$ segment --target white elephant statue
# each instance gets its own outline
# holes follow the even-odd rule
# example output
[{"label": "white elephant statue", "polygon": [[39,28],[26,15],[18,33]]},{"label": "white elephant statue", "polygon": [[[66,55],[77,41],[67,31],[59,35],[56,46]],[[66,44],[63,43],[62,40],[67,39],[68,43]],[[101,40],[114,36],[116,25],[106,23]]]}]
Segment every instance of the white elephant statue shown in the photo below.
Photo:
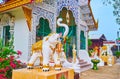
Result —
[{"label": "white elephant statue", "polygon": [[[54,52],[56,45],[60,40],[58,39],[62,36],[61,32],[60,34],[54,33],[52,33],[47,36],[42,39],[44,40],[41,40],[32,45],[32,53],[33,53],[28,63],[27,69],[28,68],[29,69],[33,68],[34,63],[38,57],[39,59],[40,57],[40,64],[44,65],[43,66],[43,71],[49,71],[49,62],[52,57],[53,59],[52,54],[53,56]],[[67,25],[59,22],[62,22],[62,19],[61,18],[57,20],[58,27],[59,26],[66,28],[65,29],[65,31],[63,35],[63,38],[65,38],[68,33],[69,29]]]},{"label": "white elephant statue", "polygon": [[40,63],[43,64],[43,71],[49,71],[49,62],[50,58],[53,53],[54,49],[56,45],[59,40],[58,40],[62,35],[63,34],[52,33],[47,36],[42,39],[44,40],[41,40],[32,45],[32,51],[33,53],[28,63],[28,67],[27,65],[28,68],[32,68],[34,64],[34,63],[38,57],[39,59],[40,57]]}]

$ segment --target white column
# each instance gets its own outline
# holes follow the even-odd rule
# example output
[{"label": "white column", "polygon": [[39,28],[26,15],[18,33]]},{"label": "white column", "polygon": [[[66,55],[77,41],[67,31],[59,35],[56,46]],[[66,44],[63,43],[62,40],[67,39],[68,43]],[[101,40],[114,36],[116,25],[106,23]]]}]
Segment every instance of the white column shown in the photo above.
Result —
[{"label": "white column", "polygon": [[56,4],[54,5],[56,8],[55,7],[54,18],[54,27],[53,25],[54,29],[53,27],[53,32],[56,32],[56,26],[57,28],[56,24],[57,20],[56,17],[57,19],[57,1],[53,2]]},{"label": "white column", "polygon": [[80,47],[80,25],[77,25],[76,31],[77,37],[77,53],[79,53]]},{"label": "white column", "polygon": [[88,27],[86,26],[85,34],[86,38],[86,50],[88,53]]},{"label": "white column", "polygon": [[14,26],[10,26],[10,32],[11,38],[14,34]]},{"label": "white column", "polygon": [[14,33],[15,20],[15,18],[16,17],[12,16],[9,21],[10,31],[11,39],[13,37]]},{"label": "white column", "polygon": [[80,26],[81,28],[80,23],[80,10],[78,8],[78,21],[76,30],[77,38],[77,53],[79,56],[80,44],[80,30],[81,30]]}]

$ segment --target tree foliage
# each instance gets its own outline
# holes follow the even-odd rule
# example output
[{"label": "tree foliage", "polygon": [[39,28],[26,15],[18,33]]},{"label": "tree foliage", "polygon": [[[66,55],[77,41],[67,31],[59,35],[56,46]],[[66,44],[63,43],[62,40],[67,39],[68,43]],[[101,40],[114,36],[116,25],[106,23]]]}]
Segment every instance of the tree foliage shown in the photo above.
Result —
[{"label": "tree foliage", "polygon": [[110,5],[114,8],[113,13],[113,14],[116,18],[116,23],[120,25],[120,0],[102,0],[104,5],[107,5],[105,6]]},{"label": "tree foliage", "polygon": [[92,44],[92,43],[91,39],[88,39],[88,46],[91,46]]},{"label": "tree foliage", "polygon": [[116,51],[115,54],[118,59],[120,56],[120,51]]}]

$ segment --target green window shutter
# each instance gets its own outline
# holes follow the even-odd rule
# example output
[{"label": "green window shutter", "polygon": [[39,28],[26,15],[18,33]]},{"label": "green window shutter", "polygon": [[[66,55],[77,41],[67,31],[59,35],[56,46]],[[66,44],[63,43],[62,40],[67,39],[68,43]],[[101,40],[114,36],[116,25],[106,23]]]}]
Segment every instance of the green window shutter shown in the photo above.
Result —
[{"label": "green window shutter", "polygon": [[44,36],[47,36],[50,32],[51,34],[51,29],[50,29],[48,20],[43,18],[40,18],[39,23],[39,24],[36,28],[36,41],[42,40]]},{"label": "green window shutter", "polygon": [[9,40],[10,40],[10,26],[4,26],[3,29],[3,44],[6,45],[7,45]]},{"label": "green window shutter", "polygon": [[86,39],[84,35],[84,31],[81,31],[80,36],[80,49],[86,49]]}]

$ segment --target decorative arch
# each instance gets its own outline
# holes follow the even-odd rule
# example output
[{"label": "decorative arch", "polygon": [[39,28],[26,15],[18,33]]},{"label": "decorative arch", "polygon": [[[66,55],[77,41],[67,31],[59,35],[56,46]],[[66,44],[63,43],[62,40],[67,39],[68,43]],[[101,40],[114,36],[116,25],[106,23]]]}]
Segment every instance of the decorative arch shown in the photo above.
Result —
[{"label": "decorative arch", "polygon": [[32,27],[33,25],[32,29],[31,33],[32,32],[31,38],[30,36],[31,40],[30,46],[31,45],[36,42],[36,27],[38,26],[39,22],[39,20],[41,17],[48,20],[49,22],[49,26],[52,31],[55,31],[53,29],[56,27],[54,26],[56,22],[55,21],[54,15],[55,17],[54,13],[48,11],[42,8],[41,8],[37,5],[35,5],[32,10],[32,18],[33,16],[32,21]]},{"label": "decorative arch", "polygon": [[48,19],[51,30],[52,30],[55,22],[54,21],[54,13],[52,13],[48,11],[46,11],[46,10],[41,8],[37,6],[34,7],[32,12],[34,12],[31,14],[34,14],[32,15],[36,17],[33,17],[34,19],[35,24],[34,22],[35,25],[33,26],[37,26],[39,23],[39,18],[43,17],[44,19]]},{"label": "decorative arch", "polygon": [[[60,12],[58,17],[56,18],[62,18],[63,19],[62,23],[64,23],[68,25],[69,26],[76,26],[75,19],[71,10],[69,10],[65,7],[63,7],[63,8]],[[68,19],[66,18],[67,14],[68,12],[69,18]],[[67,23],[67,20],[69,20],[69,23]]]},{"label": "decorative arch", "polygon": [[57,5],[57,15],[58,17],[61,10],[62,12],[63,7],[67,8],[68,10],[72,11],[73,15],[75,18],[75,22],[77,25],[78,21],[78,11],[79,7],[78,9],[79,4],[78,6],[78,0],[58,0]]},{"label": "decorative arch", "polygon": [[43,18],[42,16],[39,20],[39,23],[37,27],[36,28],[36,41],[42,40],[44,36],[47,36],[50,32],[51,34],[51,30],[49,26],[49,21],[48,20]]}]

